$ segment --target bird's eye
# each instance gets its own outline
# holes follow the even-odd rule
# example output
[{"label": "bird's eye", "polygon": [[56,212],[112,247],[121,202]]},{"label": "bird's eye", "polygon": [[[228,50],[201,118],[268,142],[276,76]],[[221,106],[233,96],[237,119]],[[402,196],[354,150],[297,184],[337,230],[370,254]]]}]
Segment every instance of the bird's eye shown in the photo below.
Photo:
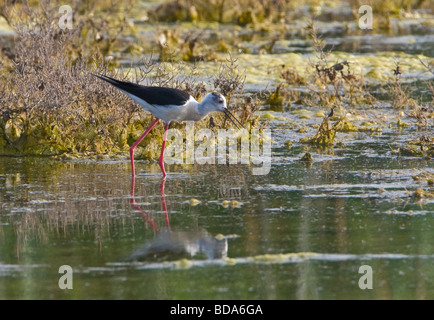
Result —
[{"label": "bird's eye", "polygon": [[224,102],[223,99],[219,99],[218,101],[219,103],[223,103]]}]

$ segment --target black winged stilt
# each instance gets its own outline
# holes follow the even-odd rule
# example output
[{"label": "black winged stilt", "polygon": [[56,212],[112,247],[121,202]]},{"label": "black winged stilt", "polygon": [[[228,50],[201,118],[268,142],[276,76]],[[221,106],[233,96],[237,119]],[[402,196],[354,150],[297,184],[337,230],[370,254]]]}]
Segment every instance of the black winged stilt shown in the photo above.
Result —
[{"label": "black winged stilt", "polygon": [[240,121],[227,109],[225,97],[219,93],[215,92],[208,93],[200,103],[185,91],[173,88],[150,86],[144,86],[130,82],[117,80],[107,76],[95,75],[97,77],[109,83],[127,95],[157,118],[130,148],[130,155],[132,171],[132,176],[135,177],[134,155],[134,151],[137,146],[152,129],[161,118],[165,123],[165,128],[161,153],[159,163],[161,169],[164,177],[166,177],[166,173],[164,167],[164,152],[167,136],[167,131],[171,121],[197,121],[201,120],[210,113],[215,111],[224,112],[227,118],[239,129],[237,123],[242,127]]}]

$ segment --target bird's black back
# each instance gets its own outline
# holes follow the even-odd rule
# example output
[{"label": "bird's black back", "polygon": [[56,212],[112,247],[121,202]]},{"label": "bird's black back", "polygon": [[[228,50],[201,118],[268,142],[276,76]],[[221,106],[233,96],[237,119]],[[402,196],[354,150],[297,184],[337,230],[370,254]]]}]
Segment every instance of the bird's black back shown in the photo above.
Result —
[{"label": "bird's black back", "polygon": [[114,86],[119,89],[135,96],[143,100],[152,105],[158,105],[162,106],[167,105],[184,105],[191,96],[185,91],[173,88],[164,87],[148,86],[144,86],[130,82],[117,80],[110,77],[105,76],[95,75],[97,77],[108,82]]}]

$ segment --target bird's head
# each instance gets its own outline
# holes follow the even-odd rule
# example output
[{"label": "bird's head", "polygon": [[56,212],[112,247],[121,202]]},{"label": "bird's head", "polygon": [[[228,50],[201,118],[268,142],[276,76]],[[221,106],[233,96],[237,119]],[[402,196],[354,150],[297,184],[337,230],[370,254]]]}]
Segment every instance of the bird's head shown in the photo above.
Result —
[{"label": "bird's head", "polygon": [[218,111],[222,112],[226,109],[227,109],[226,101],[225,97],[221,94],[216,92],[211,92],[206,95],[202,103],[202,104],[206,105],[207,108],[206,108],[208,112]]},{"label": "bird's head", "polygon": [[226,116],[235,126],[237,129],[241,128],[237,125],[239,124],[242,128],[243,127],[239,120],[231,113],[227,107],[226,99],[225,98],[222,94],[216,92],[212,92],[207,94],[201,104],[203,105],[206,113],[217,111],[222,112],[224,112]]}]

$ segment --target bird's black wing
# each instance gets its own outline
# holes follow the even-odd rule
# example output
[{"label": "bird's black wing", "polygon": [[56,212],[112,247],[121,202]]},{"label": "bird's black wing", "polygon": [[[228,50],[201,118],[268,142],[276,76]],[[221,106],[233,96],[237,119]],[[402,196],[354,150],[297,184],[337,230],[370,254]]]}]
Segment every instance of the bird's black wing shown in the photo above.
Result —
[{"label": "bird's black wing", "polygon": [[184,105],[191,96],[185,91],[173,88],[150,86],[144,86],[130,82],[117,80],[107,76],[95,75],[97,77],[112,84],[115,87],[121,90],[137,97],[143,100],[152,105],[158,105],[162,106],[167,105]]}]

